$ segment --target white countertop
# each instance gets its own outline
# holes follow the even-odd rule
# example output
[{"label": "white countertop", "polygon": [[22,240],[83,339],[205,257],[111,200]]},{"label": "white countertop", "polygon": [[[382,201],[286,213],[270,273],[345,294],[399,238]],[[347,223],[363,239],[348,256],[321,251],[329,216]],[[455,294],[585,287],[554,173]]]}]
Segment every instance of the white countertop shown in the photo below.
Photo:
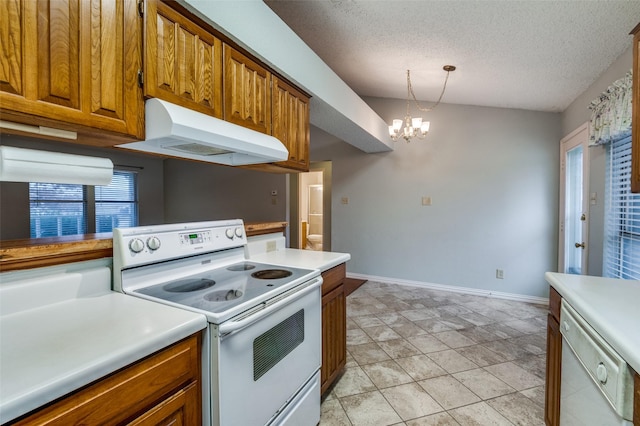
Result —
[{"label": "white countertop", "polygon": [[[25,280],[6,275],[1,276],[0,327],[0,423],[4,423],[149,355],[205,328],[207,324],[203,315],[110,291],[111,271],[108,267],[100,266],[79,271],[50,268],[41,268],[51,271],[47,276]],[[25,297],[19,293],[30,287],[39,292],[37,297]]]},{"label": "white countertop", "polygon": [[324,271],[348,261],[351,257],[349,253],[330,252],[306,250],[286,248],[282,248],[275,251],[268,252],[250,256],[250,259],[257,262],[268,263],[279,265],[311,269],[317,269]]},{"label": "white countertop", "polygon": [[548,272],[544,275],[548,283],[561,294],[565,300],[617,351],[636,372],[640,372],[640,281],[565,274]]}]

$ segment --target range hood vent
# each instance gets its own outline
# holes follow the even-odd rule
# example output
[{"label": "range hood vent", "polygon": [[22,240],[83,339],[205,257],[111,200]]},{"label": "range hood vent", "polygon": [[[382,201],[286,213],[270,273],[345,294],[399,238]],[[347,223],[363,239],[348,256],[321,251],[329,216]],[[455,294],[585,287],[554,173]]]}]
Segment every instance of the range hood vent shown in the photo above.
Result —
[{"label": "range hood vent", "polygon": [[283,161],[288,159],[288,151],[282,143],[274,137],[221,120],[153,97],[145,102],[146,140],[117,146],[128,149],[233,166]]}]

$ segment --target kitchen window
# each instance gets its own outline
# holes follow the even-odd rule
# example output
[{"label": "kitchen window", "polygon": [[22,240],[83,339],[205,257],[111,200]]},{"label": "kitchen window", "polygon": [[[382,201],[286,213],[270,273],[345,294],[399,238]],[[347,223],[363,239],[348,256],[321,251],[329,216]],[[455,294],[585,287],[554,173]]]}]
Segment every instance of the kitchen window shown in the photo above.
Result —
[{"label": "kitchen window", "polygon": [[114,227],[125,227],[138,226],[137,173],[129,171],[115,170],[113,176],[111,184],[106,186],[88,186],[69,184],[43,183],[29,183],[30,213],[30,238],[36,238],[102,232],[111,232]]},{"label": "kitchen window", "polygon": [[629,279],[640,279],[640,194],[633,194],[630,190],[631,160],[631,137],[628,136],[607,144],[606,200],[605,213],[605,232],[603,274],[606,277]]}]

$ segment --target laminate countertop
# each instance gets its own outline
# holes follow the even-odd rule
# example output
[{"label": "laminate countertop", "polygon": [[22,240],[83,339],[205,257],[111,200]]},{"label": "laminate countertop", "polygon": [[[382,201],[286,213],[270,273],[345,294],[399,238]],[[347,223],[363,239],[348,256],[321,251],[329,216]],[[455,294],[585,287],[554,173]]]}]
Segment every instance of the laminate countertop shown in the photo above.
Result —
[{"label": "laminate countertop", "polygon": [[250,256],[250,259],[257,262],[268,263],[278,265],[311,269],[318,269],[322,272],[348,261],[351,257],[349,253],[316,251],[286,248],[281,248],[277,250]]},{"label": "laminate countertop", "polygon": [[111,291],[111,270],[106,259],[24,271],[9,272],[0,275],[0,424],[16,418],[164,348],[205,328],[208,323],[203,315]]},{"label": "laminate countertop", "polygon": [[640,281],[634,280],[627,280],[547,272],[545,276],[546,280],[587,322],[614,349],[619,353],[636,372],[640,372]]}]

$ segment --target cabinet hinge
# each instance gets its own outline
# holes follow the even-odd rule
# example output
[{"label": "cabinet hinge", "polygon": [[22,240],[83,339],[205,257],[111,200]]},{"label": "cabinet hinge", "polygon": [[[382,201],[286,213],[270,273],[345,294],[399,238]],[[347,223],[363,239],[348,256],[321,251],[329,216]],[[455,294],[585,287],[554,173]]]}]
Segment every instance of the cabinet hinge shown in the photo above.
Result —
[{"label": "cabinet hinge", "polygon": [[137,76],[138,82],[139,87],[142,88],[144,83],[144,79],[143,72],[142,70],[138,70]]},{"label": "cabinet hinge", "polygon": [[144,11],[144,0],[138,0],[137,3],[137,7],[139,16],[142,17],[143,17]]}]

